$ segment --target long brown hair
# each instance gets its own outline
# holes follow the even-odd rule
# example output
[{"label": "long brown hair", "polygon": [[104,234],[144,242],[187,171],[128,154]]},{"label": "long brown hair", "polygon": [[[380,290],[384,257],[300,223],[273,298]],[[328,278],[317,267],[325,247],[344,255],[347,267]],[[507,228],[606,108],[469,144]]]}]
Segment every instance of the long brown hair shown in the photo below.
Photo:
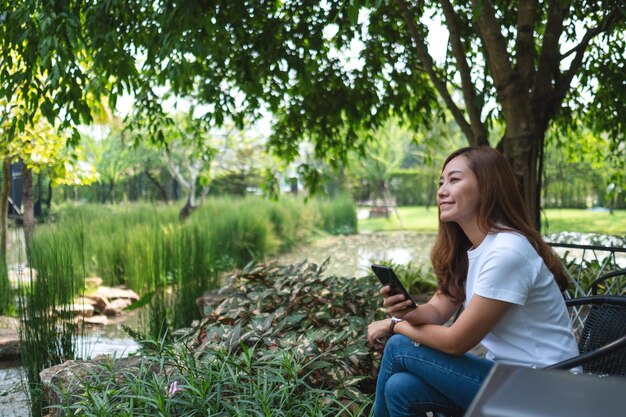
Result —
[{"label": "long brown hair", "polygon": [[[444,163],[442,171],[451,160],[462,154],[467,160],[469,167],[477,177],[480,196],[478,212],[478,225],[482,231],[515,231],[525,236],[544,261],[562,291],[568,286],[568,280],[560,260],[543,240],[538,231],[533,227],[510,166],[502,154],[495,149],[485,146],[462,148],[450,154]],[[467,277],[468,264],[467,251],[473,246],[458,224],[453,222],[443,222],[439,220],[438,236],[431,252],[431,261],[439,282],[439,290],[457,302],[462,302],[465,298],[464,284]]]}]

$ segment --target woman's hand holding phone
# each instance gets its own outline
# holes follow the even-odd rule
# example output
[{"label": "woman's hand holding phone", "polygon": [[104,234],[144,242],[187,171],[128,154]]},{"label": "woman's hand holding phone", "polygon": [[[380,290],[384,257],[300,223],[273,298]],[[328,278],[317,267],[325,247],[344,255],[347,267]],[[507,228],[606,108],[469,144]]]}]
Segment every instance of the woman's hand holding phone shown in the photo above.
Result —
[{"label": "woman's hand holding phone", "polygon": [[395,317],[402,318],[409,313],[416,310],[412,308],[413,304],[412,300],[406,298],[404,294],[393,294],[390,285],[386,285],[380,290],[380,294],[384,297],[383,305],[387,310],[389,314]]}]

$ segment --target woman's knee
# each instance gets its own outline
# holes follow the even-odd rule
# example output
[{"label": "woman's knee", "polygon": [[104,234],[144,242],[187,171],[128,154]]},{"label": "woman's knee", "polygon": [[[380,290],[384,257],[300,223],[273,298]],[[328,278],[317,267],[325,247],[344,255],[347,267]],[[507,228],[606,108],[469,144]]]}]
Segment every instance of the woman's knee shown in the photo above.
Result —
[{"label": "woman's knee", "polygon": [[395,409],[402,409],[407,407],[411,400],[421,397],[419,383],[416,383],[415,377],[408,373],[396,373],[390,377],[384,387],[385,397],[388,407]]},{"label": "woman's knee", "polygon": [[414,375],[403,372],[397,373],[390,377],[385,386],[385,400],[387,408],[391,415],[420,415],[424,412],[434,409],[436,404],[445,400],[424,381]]},{"label": "woman's knee", "polygon": [[400,349],[404,349],[410,346],[413,346],[413,341],[405,336],[398,334],[393,334],[388,340],[385,346],[385,354],[388,352],[392,353],[397,351]]}]

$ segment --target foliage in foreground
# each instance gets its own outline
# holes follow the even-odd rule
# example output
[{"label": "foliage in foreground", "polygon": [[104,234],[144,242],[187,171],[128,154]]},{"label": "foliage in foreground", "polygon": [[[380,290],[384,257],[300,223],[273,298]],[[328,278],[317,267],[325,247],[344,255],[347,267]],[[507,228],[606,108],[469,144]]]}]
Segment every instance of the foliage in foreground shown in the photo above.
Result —
[{"label": "foliage in foreground", "polygon": [[161,346],[160,350],[142,361],[140,366],[131,372],[116,373],[110,366],[102,365],[99,370],[88,375],[89,383],[84,383],[84,392],[78,396],[67,396],[65,405],[54,406],[72,415],[83,416],[288,416],[296,417],[309,416],[351,416],[364,415],[368,400],[360,404],[352,401],[339,401],[330,390],[310,386],[306,376],[317,369],[319,362],[309,362],[286,350],[277,351],[273,356],[266,358],[259,355],[256,349],[243,346],[240,354],[233,354],[223,347],[211,346],[200,355]]},{"label": "foliage in foreground", "polygon": [[159,364],[160,372],[143,371],[98,378],[83,386],[89,387],[81,394],[67,397],[67,404],[60,407],[80,415],[166,415],[307,416],[368,415],[380,353],[372,350],[366,342],[366,326],[373,319],[382,315],[378,293],[379,285],[373,276],[350,278],[322,275],[325,265],[301,264],[284,267],[271,265],[250,265],[232,276],[228,285],[221,290],[208,293],[201,298],[206,317],[193,328],[182,330],[185,334],[176,345],[164,347],[153,342],[142,342],[145,363]]},{"label": "foliage in foreground", "polygon": [[335,389],[340,395],[352,395],[358,398],[360,386],[367,390],[368,378],[374,377],[374,357],[365,337],[367,324],[380,312],[379,282],[373,277],[350,278],[323,275],[326,263],[319,267],[314,264],[301,263],[285,267],[271,265],[249,266],[232,276],[228,285],[217,293],[215,297],[208,293],[203,299],[205,317],[193,331],[193,338],[188,342],[191,349],[202,351],[204,346],[216,343],[225,344],[232,350],[236,351],[239,345],[256,346],[260,356],[273,357],[276,349],[287,350],[315,362],[322,356],[325,366],[308,375],[312,385]]}]

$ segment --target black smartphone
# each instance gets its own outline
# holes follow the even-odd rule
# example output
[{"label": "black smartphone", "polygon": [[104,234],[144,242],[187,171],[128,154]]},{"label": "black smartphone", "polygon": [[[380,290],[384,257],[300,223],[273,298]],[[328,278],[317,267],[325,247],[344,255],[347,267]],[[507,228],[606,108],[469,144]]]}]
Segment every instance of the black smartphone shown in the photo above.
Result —
[{"label": "black smartphone", "polygon": [[404,287],[392,268],[384,265],[372,264],[371,267],[373,271],[383,285],[384,286],[389,285],[391,289],[391,295],[400,294],[404,294],[407,300],[411,300],[412,305],[408,308],[417,308],[416,304]]}]

